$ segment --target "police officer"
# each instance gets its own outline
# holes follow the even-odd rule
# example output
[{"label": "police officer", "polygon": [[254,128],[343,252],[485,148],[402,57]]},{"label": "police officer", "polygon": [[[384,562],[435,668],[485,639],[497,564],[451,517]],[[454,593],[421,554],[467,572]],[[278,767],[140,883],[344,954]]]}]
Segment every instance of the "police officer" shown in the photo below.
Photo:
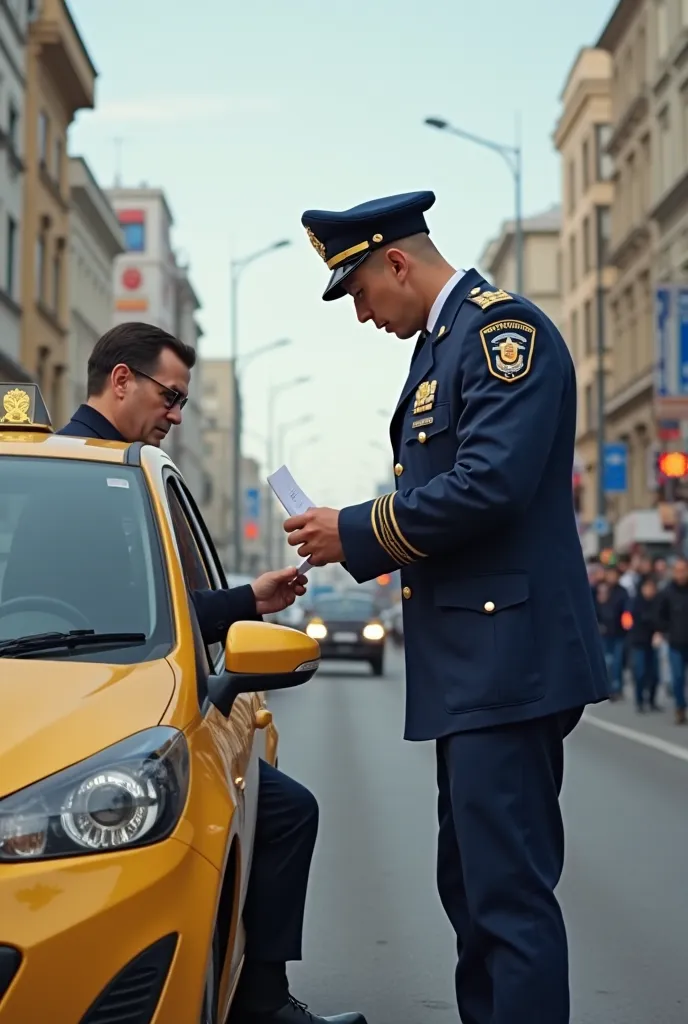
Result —
[{"label": "police officer", "polygon": [[391,427],[397,485],[395,492],[342,510],[318,508],[284,523],[291,543],[317,566],[341,560],[358,583],[401,568],[407,687],[405,738],[436,741],[439,797],[438,887],[458,940],[457,997],[463,1024],[569,1024],[568,946],[562,914],[554,893],[563,867],[564,843],[559,799],[563,768],[563,740],[578,721],[585,705],[607,698],[607,676],[574,515],[572,485],[577,390],[571,356],[556,326],[529,300],[490,286],[476,270],[454,270],[432,244],[424,215],[436,198],[428,191],[375,200],[343,212],[309,210],[301,218],[312,244],[332,272],[323,299],[351,296],[358,319],[407,340],[420,333]]},{"label": "police officer", "polygon": [[[308,789],[261,759],[253,856],[244,912],[246,955],[238,990],[232,1003],[232,1022],[246,1024],[367,1024],[357,1012],[323,1018],[310,1013],[307,1007],[290,996],[286,970],[287,961],[301,960],[303,921],[310,866],[316,840],[319,814],[316,799]],[[124,323],[113,328],[96,343],[88,363],[88,398],[58,434],[118,441],[141,441],[158,446],[173,426],[181,422],[195,356],[194,350],[159,328],[143,323]],[[247,586],[218,590],[195,590],[191,596],[203,638],[207,645],[224,640],[233,621],[260,618],[262,614],[282,610],[305,592],[305,581],[293,568],[264,574]]]}]

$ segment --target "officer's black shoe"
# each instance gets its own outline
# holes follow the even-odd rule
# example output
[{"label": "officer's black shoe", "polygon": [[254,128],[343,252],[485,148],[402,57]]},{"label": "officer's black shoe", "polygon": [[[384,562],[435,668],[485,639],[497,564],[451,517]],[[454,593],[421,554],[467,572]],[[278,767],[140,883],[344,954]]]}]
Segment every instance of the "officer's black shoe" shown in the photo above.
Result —
[{"label": "officer's black shoe", "polygon": [[241,1024],[367,1024],[366,1020],[362,1014],[353,1012],[324,1017],[311,1013],[306,1005],[289,996],[288,1002],[273,1012],[262,1014],[247,1013],[239,1015]]}]

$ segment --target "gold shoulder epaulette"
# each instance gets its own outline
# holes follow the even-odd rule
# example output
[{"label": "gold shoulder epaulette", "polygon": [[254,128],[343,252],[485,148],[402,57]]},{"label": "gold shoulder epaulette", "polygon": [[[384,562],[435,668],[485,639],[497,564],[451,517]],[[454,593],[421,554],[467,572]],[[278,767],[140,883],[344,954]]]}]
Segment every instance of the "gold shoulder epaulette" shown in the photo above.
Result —
[{"label": "gold shoulder epaulette", "polygon": [[472,294],[468,296],[469,301],[473,302],[483,310],[485,310],[496,304],[508,301],[513,301],[513,296],[501,289],[494,291],[479,291],[474,295]]}]

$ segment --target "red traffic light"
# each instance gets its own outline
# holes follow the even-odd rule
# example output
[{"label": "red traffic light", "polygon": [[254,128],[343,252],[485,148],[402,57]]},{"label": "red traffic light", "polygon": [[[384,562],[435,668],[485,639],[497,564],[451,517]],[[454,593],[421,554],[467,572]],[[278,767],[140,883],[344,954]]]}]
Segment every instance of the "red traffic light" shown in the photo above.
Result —
[{"label": "red traffic light", "polygon": [[386,586],[390,584],[391,580],[391,574],[382,574],[381,576],[377,577],[376,582],[381,586]]},{"label": "red traffic light", "polygon": [[680,478],[688,475],[688,455],[679,451],[665,452],[659,456],[658,465],[659,470],[666,478]]}]

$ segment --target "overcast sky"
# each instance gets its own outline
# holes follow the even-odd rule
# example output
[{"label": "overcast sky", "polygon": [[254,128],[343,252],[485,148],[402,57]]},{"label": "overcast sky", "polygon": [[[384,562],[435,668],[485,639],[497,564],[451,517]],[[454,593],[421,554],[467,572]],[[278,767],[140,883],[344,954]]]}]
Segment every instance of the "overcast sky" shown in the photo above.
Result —
[{"label": "overcast sky", "polygon": [[200,0],[175,7],[166,0],[71,0],[70,6],[98,72],[96,111],[79,113],[71,137],[71,152],[85,157],[103,187],[113,184],[120,138],[123,185],[164,187],[175,217],[175,245],[190,262],[193,282],[202,301],[203,353],[215,357],[229,354],[228,262],[287,236],[294,244],[249,267],[240,288],[240,345],[244,352],[287,336],[294,344],[246,369],[245,397],[248,452],[264,461],[267,397],[271,384],[308,372],[313,382],[282,397],[277,423],[312,414],[313,422],[288,434],[284,449],[296,477],[314,500],[338,506],[366,498],[392,463],[383,411],[393,409],[406,373],[412,346],[358,324],[348,300],[325,304],[320,297],[328,274],[300,228],[300,215],[308,207],[343,209],[370,198],[418,189],[433,189],[438,201],[428,215],[433,238],[455,266],[473,266],[486,242],[513,213],[513,181],[498,155],[423,126],[425,116],[442,116],[469,131],[511,144],[520,115],[524,160],[524,213],[535,213],[560,199],[559,164],[551,142],[563,84],[579,47],[594,44],[614,5],[606,0],[560,4],[547,0],[496,0],[482,5],[462,0],[351,0],[343,5],[314,0]]}]

